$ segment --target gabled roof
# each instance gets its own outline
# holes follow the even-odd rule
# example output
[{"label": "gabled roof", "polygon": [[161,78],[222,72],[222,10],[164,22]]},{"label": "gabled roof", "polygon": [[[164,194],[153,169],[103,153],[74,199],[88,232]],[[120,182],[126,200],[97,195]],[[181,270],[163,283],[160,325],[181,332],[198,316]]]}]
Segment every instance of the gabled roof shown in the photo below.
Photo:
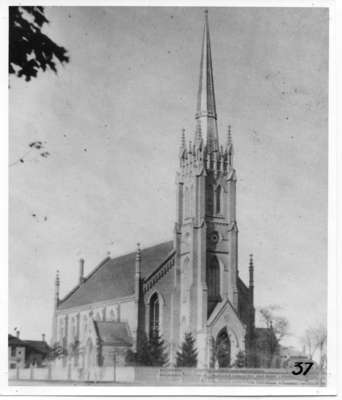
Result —
[{"label": "gabled roof", "polygon": [[28,347],[37,352],[41,353],[45,355],[49,352],[51,348],[49,346],[45,341],[29,340],[22,340],[10,334],[8,336],[8,342],[9,346],[17,346]]},{"label": "gabled roof", "polygon": [[248,287],[246,285],[239,276],[237,280],[237,285],[239,293],[240,294],[244,295],[245,297],[249,297],[249,293],[250,291]]},{"label": "gabled roof", "polygon": [[[108,257],[86,277],[84,282],[76,287],[60,301],[58,308],[60,310],[103,301],[130,296],[134,294],[135,257],[137,252],[133,252],[113,259]],[[141,250],[142,268],[142,277],[146,277],[152,273],[167,257],[173,251],[173,241],[169,241]]]},{"label": "gabled roof", "polygon": [[15,336],[14,336],[10,334],[8,334],[8,345],[11,346],[25,346],[25,343],[20,339]]},{"label": "gabled roof", "polygon": [[256,327],[254,330],[255,337],[257,342],[260,343],[271,340],[270,339],[271,337],[276,343],[277,341],[277,339],[273,329],[269,328]]},{"label": "gabled roof", "polygon": [[51,350],[50,346],[44,341],[28,340],[22,341],[26,344],[25,345],[29,347],[35,351],[45,355]]},{"label": "gabled roof", "polygon": [[105,321],[94,321],[95,329],[98,337],[104,345],[121,346],[132,346],[133,341],[127,322]]}]

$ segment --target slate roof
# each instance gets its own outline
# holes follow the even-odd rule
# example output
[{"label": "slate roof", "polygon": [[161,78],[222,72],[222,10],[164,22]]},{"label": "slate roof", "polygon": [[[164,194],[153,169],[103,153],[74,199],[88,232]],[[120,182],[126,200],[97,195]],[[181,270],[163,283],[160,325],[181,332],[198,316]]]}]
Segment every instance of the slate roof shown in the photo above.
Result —
[{"label": "slate roof", "polygon": [[95,330],[98,336],[101,340],[104,345],[121,346],[132,346],[133,341],[127,322],[105,321],[94,321]]},{"label": "slate roof", "polygon": [[9,346],[19,346],[28,347],[35,351],[43,354],[46,355],[50,350],[51,349],[47,343],[43,341],[31,340],[22,340],[10,334],[8,336],[8,342]]},{"label": "slate roof", "polygon": [[[135,263],[136,251],[116,258],[108,257],[104,260],[86,277],[84,282],[76,287],[60,301],[58,308],[60,310],[112,299],[126,297],[134,294],[134,285]],[[173,250],[173,241],[169,241],[141,250],[142,264],[142,277],[148,277],[168,256]]]},{"label": "slate roof", "polygon": [[238,291],[246,297],[249,297],[249,289],[246,285],[239,276],[237,280]]},{"label": "slate roof", "polygon": [[45,342],[43,341],[29,340],[25,340],[24,343],[32,349],[44,355],[48,354],[51,349],[49,345]]},{"label": "slate roof", "polygon": [[25,346],[24,342],[15,336],[14,336],[10,334],[8,334],[8,345],[13,346]]},{"label": "slate roof", "polygon": [[275,342],[277,342],[277,338],[276,337],[273,329],[267,328],[256,327],[254,331],[255,336],[257,343],[262,344],[269,341],[271,337]]}]

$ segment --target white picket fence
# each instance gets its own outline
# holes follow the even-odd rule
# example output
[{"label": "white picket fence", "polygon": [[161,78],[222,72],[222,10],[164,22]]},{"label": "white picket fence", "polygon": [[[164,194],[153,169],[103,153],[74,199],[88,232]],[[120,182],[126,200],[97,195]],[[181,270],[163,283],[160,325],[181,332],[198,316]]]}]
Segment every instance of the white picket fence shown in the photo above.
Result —
[{"label": "white picket fence", "polygon": [[64,366],[59,363],[52,363],[48,367],[40,368],[32,367],[24,369],[21,368],[9,370],[9,380],[18,382],[22,381],[50,381],[71,382],[110,383],[124,384],[131,383],[139,385],[153,384],[170,385],[186,385],[190,384],[201,385],[237,385],[241,386],[252,385],[256,386],[271,385],[277,385],[324,386],[326,382],[325,374],[314,371],[306,376],[294,376],[290,370],[280,369],[215,369],[178,368],[139,367],[127,366],[94,367],[89,369],[82,369],[68,365]]},{"label": "white picket fence", "polygon": [[29,381],[56,381],[103,382],[131,383],[135,381],[135,372],[134,367],[126,367],[118,366],[114,368],[113,366],[109,367],[96,367],[88,369],[84,369],[73,367],[70,365],[63,367],[59,365],[50,364],[48,367],[39,368],[35,367],[25,368],[9,369],[9,380],[14,380],[18,381],[22,380]]}]

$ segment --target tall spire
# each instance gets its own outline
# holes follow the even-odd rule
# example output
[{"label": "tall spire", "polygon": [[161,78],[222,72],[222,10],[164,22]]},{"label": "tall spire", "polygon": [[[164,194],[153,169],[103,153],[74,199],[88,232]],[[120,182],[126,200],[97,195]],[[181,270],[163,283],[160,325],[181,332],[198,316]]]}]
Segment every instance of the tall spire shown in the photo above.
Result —
[{"label": "tall spire", "polygon": [[206,135],[208,152],[218,151],[219,147],[217,125],[217,119],[215,99],[213,73],[209,30],[208,15],[207,9],[205,12],[205,19],[201,54],[199,86],[197,98],[196,121],[195,145],[199,144],[203,135]]},{"label": "tall spire", "polygon": [[60,300],[59,298],[60,292],[59,294],[60,288],[60,281],[59,270],[56,271],[55,286],[55,307],[56,309],[58,305]]},{"label": "tall spire", "polygon": [[179,155],[181,158],[184,154],[184,152],[186,148],[185,130],[183,127],[181,134],[180,146],[179,151]]},{"label": "tall spire", "polygon": [[253,254],[250,254],[249,267],[249,287],[250,297],[250,301],[253,306],[254,303],[254,267],[253,258]]}]

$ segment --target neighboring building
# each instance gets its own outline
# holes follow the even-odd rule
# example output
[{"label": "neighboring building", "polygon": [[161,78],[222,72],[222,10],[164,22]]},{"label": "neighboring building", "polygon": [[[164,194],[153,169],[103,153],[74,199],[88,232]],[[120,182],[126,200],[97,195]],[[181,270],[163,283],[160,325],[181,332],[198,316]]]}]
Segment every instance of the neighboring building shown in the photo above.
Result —
[{"label": "neighboring building", "polygon": [[8,346],[9,368],[16,368],[17,366],[21,368],[27,367],[31,365],[38,366],[42,366],[47,359],[49,353],[51,349],[45,340],[45,336],[44,334],[41,341],[33,340],[21,340],[19,337],[19,333],[17,330],[17,336],[8,335]]},{"label": "neighboring building", "polygon": [[[63,299],[59,298],[59,275],[56,279],[55,306],[53,321],[53,343],[58,342],[68,349],[75,341],[79,342],[79,365],[84,368],[95,364],[99,361],[98,337],[103,340],[109,360],[118,348],[119,353],[129,348],[138,349],[144,335],[149,335],[154,329],[158,329],[168,347],[170,366],[175,363],[176,352],[183,340],[185,332],[191,331],[196,339],[199,367],[208,367],[213,357],[213,343],[227,351],[223,366],[233,364],[239,350],[245,351],[249,360],[254,352],[253,260],[250,259],[248,287],[239,277],[238,262],[238,231],[236,217],[236,172],[233,165],[233,148],[230,126],[228,130],[226,142],[223,147],[219,142],[208,18],[206,13],[204,28],[194,137],[187,145],[183,131],[180,145],[176,187],[177,195],[177,212],[173,240],[140,250],[139,245],[136,251],[116,258],[106,257],[88,276],[84,278],[84,261],[81,259],[79,282]],[[127,329],[127,340],[122,340],[122,329]]]},{"label": "neighboring building", "polygon": [[255,367],[262,368],[279,368],[281,365],[281,360],[279,352],[280,348],[279,342],[272,328],[255,328],[254,333],[254,350],[255,348],[254,362],[253,363]]},{"label": "neighboring building", "polygon": [[301,351],[292,346],[279,346],[279,355],[281,362],[281,366],[282,368],[286,368],[293,369],[296,362],[305,362],[312,361],[305,353],[304,351]]},{"label": "neighboring building", "polygon": [[17,330],[17,336],[14,336],[9,334],[8,337],[8,360],[9,368],[14,368],[18,367],[23,368],[25,367],[25,355],[26,347],[24,343],[20,340],[19,336],[19,332]]}]

